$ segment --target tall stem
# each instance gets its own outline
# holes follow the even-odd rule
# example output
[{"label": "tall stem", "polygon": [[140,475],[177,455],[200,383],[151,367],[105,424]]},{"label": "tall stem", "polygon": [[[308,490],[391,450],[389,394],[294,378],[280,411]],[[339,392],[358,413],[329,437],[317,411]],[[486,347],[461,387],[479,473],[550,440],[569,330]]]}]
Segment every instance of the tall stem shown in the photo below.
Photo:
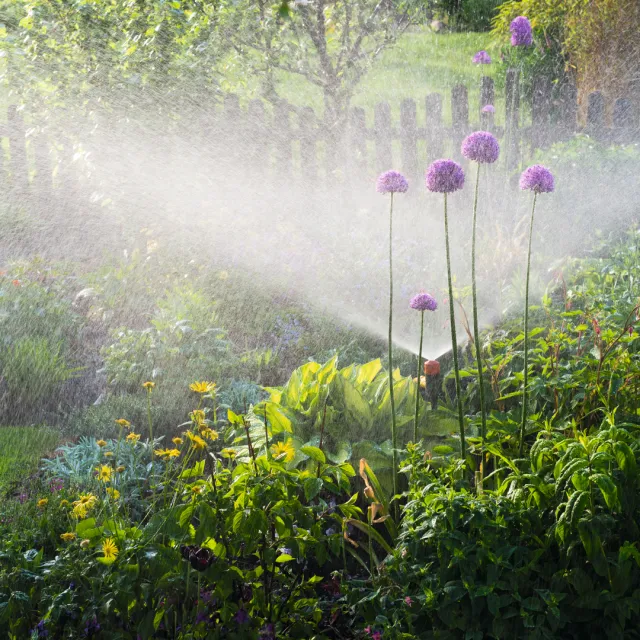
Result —
[{"label": "tall stem", "polygon": [[529,290],[530,276],[530,265],[531,257],[532,235],[537,194],[538,193],[534,192],[534,196],[530,219],[528,249],[525,294],[524,333],[524,370],[523,393],[522,420],[521,425],[519,449],[519,455],[523,455],[526,425],[528,409],[528,394],[527,390],[528,382],[528,350],[529,346],[528,335]]},{"label": "tall stem", "polygon": [[397,495],[397,443],[396,420],[393,380],[392,338],[393,300],[393,292],[392,239],[393,199],[393,192],[391,192],[390,203],[389,228],[389,313],[388,336],[389,384],[392,421],[392,429],[391,433],[392,437],[393,489],[394,496]]},{"label": "tall stem", "polygon": [[481,349],[479,337],[479,329],[477,303],[476,268],[476,241],[477,213],[478,193],[481,163],[477,163],[477,168],[473,211],[472,234],[472,288],[473,310],[474,337],[477,365],[481,413],[481,448],[483,463],[484,466],[484,457],[486,433],[486,415],[485,398],[483,380],[483,368],[481,356]]},{"label": "tall stem", "polygon": [[447,194],[444,192],[444,211],[445,233],[446,256],[448,280],[449,304],[452,347],[454,366],[456,389],[460,436],[461,457],[464,461],[466,457],[466,450],[462,399],[459,370],[457,341],[456,332],[454,302],[451,268],[448,223],[447,200]]},{"label": "tall stem", "polygon": [[[418,439],[417,435],[419,414],[420,388],[422,362],[423,334],[424,332],[424,309],[421,312],[421,326],[419,347],[417,369],[417,383],[415,407],[414,430],[414,434],[413,439],[416,443]],[[426,375],[425,377],[425,390],[426,388]]]},{"label": "tall stem", "polygon": [[147,391],[147,412],[149,431],[149,439],[152,446],[152,457],[153,455],[153,427],[151,409],[151,391],[149,388]]}]

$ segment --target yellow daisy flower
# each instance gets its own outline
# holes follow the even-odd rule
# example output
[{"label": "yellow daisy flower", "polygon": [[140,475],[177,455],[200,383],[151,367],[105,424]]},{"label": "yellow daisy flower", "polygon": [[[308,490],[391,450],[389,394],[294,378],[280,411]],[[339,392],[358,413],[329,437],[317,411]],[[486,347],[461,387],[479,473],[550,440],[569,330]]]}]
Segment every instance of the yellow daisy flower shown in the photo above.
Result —
[{"label": "yellow daisy flower", "polygon": [[147,381],[142,385],[146,390],[150,392],[155,386],[155,383],[150,381]]},{"label": "yellow daisy flower", "polygon": [[275,459],[286,462],[286,463],[290,462],[294,459],[295,455],[295,451],[292,439],[290,438],[285,442],[279,442],[275,444],[271,447],[271,450]]},{"label": "yellow daisy flower", "polygon": [[209,393],[214,391],[216,387],[216,384],[211,382],[202,381],[200,382],[196,382],[190,385],[190,389],[194,392],[200,394],[204,394]]},{"label": "yellow daisy flower", "polygon": [[111,457],[115,454],[111,451],[108,451],[104,452],[105,457]]},{"label": "yellow daisy flower", "polygon": [[183,444],[183,439],[179,437],[176,437],[172,439],[172,442],[177,446],[179,446]]},{"label": "yellow daisy flower", "polygon": [[206,446],[206,442],[200,437],[191,433],[192,432],[187,432],[187,435],[191,441],[191,447],[197,450],[203,450]]},{"label": "yellow daisy flower", "polygon": [[60,537],[64,542],[68,542],[73,541],[76,537],[76,533],[71,532],[67,532],[60,535]]},{"label": "yellow daisy flower", "polygon": [[104,440],[101,439],[97,441],[97,445],[102,448],[103,446],[104,448],[107,444],[108,443]]},{"label": "yellow daisy flower", "polygon": [[203,437],[213,441],[217,440],[219,436],[217,432],[214,430],[210,428],[204,428],[206,429],[202,429],[200,433]]},{"label": "yellow daisy flower", "polygon": [[203,425],[206,419],[205,411],[201,410],[195,410],[191,412],[190,417],[192,421],[198,425]]},{"label": "yellow daisy flower", "polygon": [[128,420],[124,419],[118,419],[114,421],[117,424],[121,427],[126,428],[126,429],[130,428],[131,424]]},{"label": "yellow daisy flower", "polygon": [[200,494],[202,491],[202,486],[200,485],[195,485],[191,487],[191,489],[192,493],[196,494]]},{"label": "yellow daisy flower", "polygon": [[105,559],[111,560],[111,559],[115,560],[119,552],[117,546],[112,538],[107,538],[103,543],[102,547],[102,551]]},{"label": "yellow daisy flower", "polygon": [[98,479],[105,483],[111,480],[112,471],[113,471],[111,467],[106,465],[101,465],[95,468],[97,475]]},{"label": "yellow daisy flower", "polygon": [[37,505],[40,508],[45,508],[48,503],[48,499],[46,498],[45,498],[38,500]]},{"label": "yellow daisy flower", "polygon": [[140,434],[132,433],[131,433],[126,436],[127,441],[134,443],[138,442],[140,438]]},{"label": "yellow daisy flower", "polygon": [[167,455],[167,451],[164,449],[157,449],[159,450],[154,450],[154,454],[160,457],[163,457]]},{"label": "yellow daisy flower", "polygon": [[63,499],[60,503],[60,507],[62,508],[67,507],[70,505],[69,501],[65,499]]},{"label": "yellow daisy flower", "polygon": [[117,473],[121,473],[125,471],[125,467],[121,465],[117,467],[116,470]]},{"label": "yellow daisy flower", "polygon": [[109,487],[105,489],[109,496],[115,500],[119,499],[121,494],[118,490],[114,488]]},{"label": "yellow daisy flower", "polygon": [[180,456],[180,452],[179,450],[174,448],[175,449],[166,449],[165,452],[168,458],[175,458]]}]

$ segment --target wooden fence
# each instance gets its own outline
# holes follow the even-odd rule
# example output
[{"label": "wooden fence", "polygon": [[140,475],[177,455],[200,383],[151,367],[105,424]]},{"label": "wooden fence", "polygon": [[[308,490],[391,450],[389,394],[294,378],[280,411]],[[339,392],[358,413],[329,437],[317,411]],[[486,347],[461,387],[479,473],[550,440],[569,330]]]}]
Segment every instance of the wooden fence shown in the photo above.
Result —
[{"label": "wooden fence", "polygon": [[[445,97],[439,93],[427,94],[421,106],[411,99],[401,100],[398,122],[394,122],[390,105],[384,101],[376,104],[368,127],[366,110],[358,107],[350,109],[344,126],[329,126],[319,118],[311,107],[296,107],[283,100],[269,110],[261,100],[254,100],[241,109],[237,96],[227,95],[220,109],[208,119],[206,138],[212,155],[222,165],[266,168],[289,179],[293,176],[314,180],[323,177],[330,179],[338,173],[349,178],[368,177],[393,166],[410,176],[420,175],[428,162],[444,155],[459,157],[459,145],[464,136],[476,129],[490,130],[502,141],[504,156],[513,168],[537,149],[582,132],[609,143],[626,143],[640,140],[639,105],[636,99],[620,98],[608,105],[600,92],[589,94],[584,125],[579,125],[576,89],[570,85],[554,88],[546,78],[535,78],[526,125],[522,112],[518,71],[508,70],[506,77],[503,113],[482,113],[481,106],[495,103],[496,91],[492,78],[482,77],[477,113],[471,114],[468,90],[463,84],[454,86],[449,95],[451,119],[447,123],[443,117]],[[52,188],[64,185],[59,170],[54,178],[53,166],[62,164],[59,140],[54,151],[50,140],[28,128],[15,107],[10,107],[6,126],[0,126],[0,138],[8,138],[8,153],[0,154],[0,182],[7,190],[19,193],[28,189],[48,199]],[[67,144],[67,160],[73,155]]]}]

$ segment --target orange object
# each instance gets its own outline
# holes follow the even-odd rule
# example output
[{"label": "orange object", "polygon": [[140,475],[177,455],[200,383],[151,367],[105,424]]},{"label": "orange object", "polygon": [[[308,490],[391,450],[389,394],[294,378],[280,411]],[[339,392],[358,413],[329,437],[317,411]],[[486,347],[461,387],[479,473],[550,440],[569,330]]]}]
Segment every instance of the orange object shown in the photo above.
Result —
[{"label": "orange object", "polygon": [[424,362],[424,372],[426,376],[434,376],[440,374],[440,363],[436,360],[428,360]]}]

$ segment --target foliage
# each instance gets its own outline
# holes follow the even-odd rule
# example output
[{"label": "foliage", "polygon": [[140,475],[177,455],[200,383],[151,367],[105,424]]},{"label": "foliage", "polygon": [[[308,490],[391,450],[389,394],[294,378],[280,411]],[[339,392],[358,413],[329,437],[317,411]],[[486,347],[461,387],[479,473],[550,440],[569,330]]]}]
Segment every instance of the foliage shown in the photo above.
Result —
[{"label": "foliage", "polygon": [[384,627],[385,637],[572,638],[622,638],[637,626],[640,617],[637,596],[640,585],[640,555],[636,547],[639,509],[637,464],[640,450],[634,433],[608,423],[591,435],[577,434],[574,439],[559,433],[540,435],[527,459],[503,468],[495,491],[473,492],[458,462],[439,455],[433,458],[418,447],[411,446],[405,469],[410,477],[402,528],[394,554],[389,558],[374,595],[360,603],[367,619]]},{"label": "foliage", "polygon": [[491,22],[498,8],[501,4],[501,0],[433,0],[429,4],[435,15],[446,17],[448,26],[460,31],[471,31],[475,32],[488,31],[491,26]]},{"label": "foliage", "polygon": [[[22,515],[30,514],[33,523],[23,531],[8,528],[3,535],[3,565],[0,571],[0,628],[5,636],[25,637],[33,631],[63,637],[89,636],[99,630],[108,637],[150,637],[200,638],[316,637],[335,623],[341,609],[337,603],[341,580],[332,574],[346,562],[341,531],[344,513],[356,518],[361,511],[349,496],[349,478],[356,475],[350,465],[321,462],[306,470],[288,468],[266,451],[253,450],[248,462],[236,461],[231,453],[206,450],[213,442],[209,420],[194,412],[180,441],[169,445],[176,455],[155,449],[149,445],[125,436],[132,427],[124,423],[120,440],[102,443],[88,440],[61,449],[61,458],[46,462],[47,475],[58,483],[47,499],[29,499],[20,507]],[[91,477],[91,466],[98,464],[100,477]],[[209,397],[202,406],[207,412],[211,407]]]}]

